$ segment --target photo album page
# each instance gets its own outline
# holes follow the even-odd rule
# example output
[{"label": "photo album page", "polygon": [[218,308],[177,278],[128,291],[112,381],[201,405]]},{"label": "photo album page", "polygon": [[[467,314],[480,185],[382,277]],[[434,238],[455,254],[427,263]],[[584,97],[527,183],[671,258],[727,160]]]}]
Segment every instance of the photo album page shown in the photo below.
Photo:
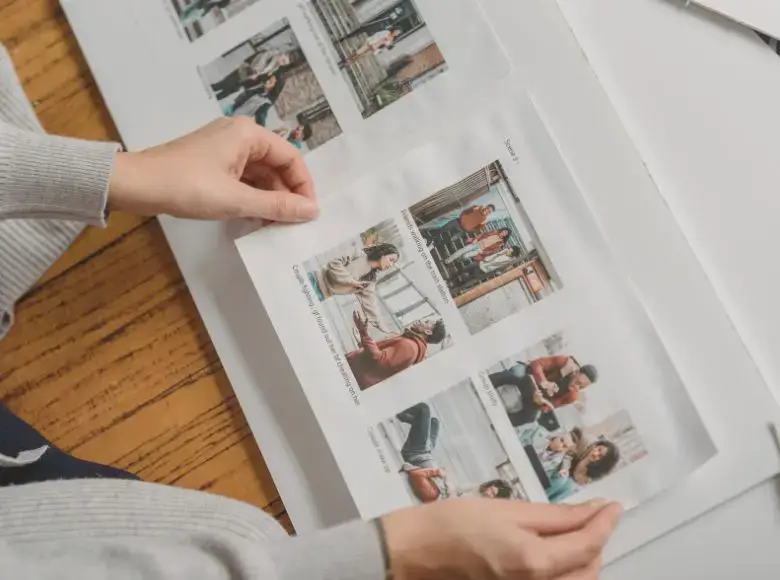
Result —
[{"label": "photo album page", "polygon": [[687,476],[715,454],[713,443],[632,286],[616,262],[587,203],[531,99],[522,92],[473,112],[446,136],[409,152],[322,201],[322,216],[315,222],[294,227],[270,226],[236,241],[238,249],[363,518],[407,506],[455,497],[496,497],[548,502],[579,502],[600,496],[619,501],[629,509]]},{"label": "photo album page", "polygon": [[[246,116],[289,141],[303,153],[322,190],[341,179],[354,178],[426,141],[433,132],[445,128],[455,119],[469,116],[495,85],[512,71],[507,56],[476,0],[304,0],[119,0],[109,3],[73,0],[66,7],[72,20],[105,18],[112,28],[115,44],[111,71],[94,66],[97,79],[112,79],[100,86],[125,142],[133,149],[157,144],[193,130],[219,116]],[[82,40],[89,55],[89,39]]]}]

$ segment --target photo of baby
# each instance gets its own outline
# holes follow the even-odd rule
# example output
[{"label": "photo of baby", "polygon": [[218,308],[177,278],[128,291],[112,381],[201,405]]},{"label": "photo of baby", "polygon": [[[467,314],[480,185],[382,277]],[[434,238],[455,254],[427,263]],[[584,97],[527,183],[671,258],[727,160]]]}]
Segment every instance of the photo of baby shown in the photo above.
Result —
[{"label": "photo of baby", "polygon": [[228,20],[261,0],[170,0],[172,6],[182,27],[190,41],[196,40],[211,30],[216,28]]},{"label": "photo of baby", "polygon": [[420,287],[418,281],[428,274],[420,264],[416,252],[405,252],[403,245],[404,239],[395,221],[387,220],[330,250],[307,261],[303,266],[314,294],[331,326],[358,386],[364,391],[405,370],[423,362],[449,346],[451,342],[445,325],[435,304]]},{"label": "photo of baby", "polygon": [[487,369],[486,376],[498,394],[508,417],[550,501],[555,503],[566,500],[591,483],[598,481],[645,457],[648,453],[627,411],[616,408],[608,394],[608,386],[601,384],[599,372],[594,364],[581,364],[574,355],[564,333],[559,333],[522,352]]},{"label": "photo of baby", "polygon": [[254,118],[258,124],[275,132],[304,153],[313,150],[341,134],[342,130],[306,57],[288,21],[284,18],[200,69],[201,75],[226,116],[244,115]]},{"label": "photo of baby", "polygon": [[389,460],[415,503],[428,503],[451,498],[478,497],[528,500],[525,491],[470,381],[465,381],[425,402],[420,402],[377,425],[376,429],[388,451]]},{"label": "photo of baby", "polygon": [[411,207],[409,211],[423,237],[443,279],[470,332],[475,334],[503,319],[534,304],[561,288],[562,284],[543,246],[504,173],[501,163],[496,161]]},{"label": "photo of baby", "polygon": [[364,118],[372,116],[448,70],[448,65],[414,0],[362,0],[358,2],[347,0],[310,0],[311,9],[328,40],[332,58],[336,61],[340,72]]}]

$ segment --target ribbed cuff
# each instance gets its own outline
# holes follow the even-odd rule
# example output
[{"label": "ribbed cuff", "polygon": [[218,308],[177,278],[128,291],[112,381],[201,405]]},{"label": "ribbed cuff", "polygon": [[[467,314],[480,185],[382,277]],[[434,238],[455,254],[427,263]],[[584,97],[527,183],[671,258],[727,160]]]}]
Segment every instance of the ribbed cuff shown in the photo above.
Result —
[{"label": "ribbed cuff", "polygon": [[276,566],[279,580],[296,580],[303,578],[310,580],[385,580],[385,564],[380,539],[375,526],[371,522],[355,521],[341,526],[300,537],[281,540],[275,543],[271,549]]},{"label": "ribbed cuff", "polygon": [[108,189],[116,155],[120,147],[114,143],[93,142],[21,131],[0,123],[0,218],[52,218],[75,221],[105,227]]}]

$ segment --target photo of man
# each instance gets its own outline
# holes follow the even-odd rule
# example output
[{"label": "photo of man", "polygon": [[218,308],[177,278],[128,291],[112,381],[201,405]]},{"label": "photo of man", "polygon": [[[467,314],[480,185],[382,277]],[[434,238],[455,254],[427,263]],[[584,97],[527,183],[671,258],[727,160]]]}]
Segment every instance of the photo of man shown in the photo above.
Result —
[{"label": "photo of man", "polygon": [[387,449],[390,460],[415,503],[429,503],[452,498],[479,497],[499,499],[528,499],[516,472],[493,428],[490,420],[469,381],[465,381],[425,402],[420,402],[379,424],[377,428]]},{"label": "photo of man", "polygon": [[261,0],[170,0],[172,6],[186,35],[190,41],[194,41],[252,5]]},{"label": "photo of man", "polygon": [[583,364],[571,352],[577,348],[570,344],[565,333],[558,333],[525,350],[486,369],[485,374],[498,395],[532,466],[550,501],[554,503],[564,501],[586,487],[647,456],[648,452],[627,411],[616,405],[594,364]]},{"label": "photo of man", "polygon": [[354,315],[355,328],[360,338],[359,348],[347,354],[347,360],[361,390],[365,390],[402,371],[425,360],[428,352],[429,345],[438,345],[446,338],[447,332],[443,321],[439,319],[418,322],[410,326],[403,332],[380,341],[375,341],[368,331],[368,324],[357,311]]},{"label": "photo of man", "polygon": [[226,116],[242,115],[254,118],[257,123],[277,133],[303,152],[310,151],[341,134],[342,130],[307,59],[287,19],[278,22],[252,38],[242,43],[212,62],[200,68],[201,75]]},{"label": "photo of man", "polygon": [[339,350],[344,356],[360,390],[365,391],[406,370],[425,361],[450,345],[451,339],[436,305],[421,288],[418,280],[427,275],[415,252],[404,252],[404,238],[394,220],[386,220],[340,245],[307,261],[303,266],[314,296],[319,302],[319,308],[330,322]]},{"label": "photo of man", "polygon": [[409,212],[423,237],[434,261],[471,333],[475,334],[503,319],[534,304],[561,288],[562,284],[535,231],[499,162],[494,162],[411,207]]},{"label": "photo of man", "polygon": [[311,9],[328,40],[332,58],[338,64],[339,70],[364,118],[368,118],[446,71],[448,67],[445,58],[428,28],[424,18],[414,0],[364,0],[357,2],[346,0],[310,0]]}]

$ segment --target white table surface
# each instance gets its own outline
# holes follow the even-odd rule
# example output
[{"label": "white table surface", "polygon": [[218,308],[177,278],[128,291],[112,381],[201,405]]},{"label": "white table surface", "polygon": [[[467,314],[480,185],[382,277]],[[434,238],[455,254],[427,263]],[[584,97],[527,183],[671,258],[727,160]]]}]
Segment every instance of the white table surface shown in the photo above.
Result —
[{"label": "white table surface", "polygon": [[[661,0],[560,0],[561,7],[661,191],[677,217],[747,344],[771,383],[780,387],[780,306],[775,289],[780,276],[774,232],[780,208],[780,139],[780,58],[767,50],[754,34],[733,23],[699,9]],[[766,483],[609,567],[605,578],[668,579],[700,578],[730,580],[734,578],[768,579],[780,576],[780,509],[777,483]],[[676,41],[686,36],[684,51]]]},{"label": "white table surface", "polygon": [[[780,101],[780,60],[748,33],[713,16],[663,0],[559,0],[571,26],[659,189],[676,215],[737,326],[771,383],[780,385],[780,309],[774,296],[780,265],[773,252],[780,166],[775,152],[780,126],[775,108]],[[218,225],[163,220],[163,225],[204,320],[296,525],[303,531],[340,521],[356,511],[343,485],[339,485],[339,473],[299,388],[278,378],[290,375],[289,366],[236,253],[228,230]],[[518,58],[519,76],[536,92],[543,110],[548,112],[587,192],[604,200],[603,190],[619,195],[627,186],[635,189],[637,200],[656,195],[646,174],[576,49],[560,28],[562,24],[551,0],[516,0],[518,17],[496,23]],[[774,484],[766,484],[610,566],[606,578],[671,579],[705,578],[730,579],[749,572],[751,578],[776,578],[780,569],[780,516]],[[745,369],[746,362],[720,309],[706,296],[698,304],[670,306],[678,311],[659,324],[674,344],[690,343],[694,333],[685,324],[695,324],[717,336],[689,356],[688,372],[695,374],[699,388],[716,382],[741,388],[733,368]],[[733,494],[745,487],[753,475],[777,473],[780,454],[764,440],[759,448],[738,428],[734,434],[746,437],[742,461],[761,466],[746,473],[730,473],[728,457],[680,485],[675,494],[689,505],[709,506],[721,490]],[[104,69],[115,65],[116,54],[105,55],[107,27],[90,26],[98,12],[106,19],[116,18],[115,6],[91,0],[66,0],[66,8],[97,78],[108,78]],[[133,89],[132,78],[100,86],[112,111],[124,103]],[[655,522],[674,517],[675,503],[668,500],[647,508]],[[654,288],[653,301],[674,298],[674,285]],[[512,10],[501,0],[485,0],[493,10]],[[536,18],[523,20],[522,10],[536,10]],[[609,163],[596,150],[607,147]],[[725,485],[710,485],[713,473]],[[726,353],[740,359],[731,366]],[[545,27],[558,27],[554,38]]]}]

